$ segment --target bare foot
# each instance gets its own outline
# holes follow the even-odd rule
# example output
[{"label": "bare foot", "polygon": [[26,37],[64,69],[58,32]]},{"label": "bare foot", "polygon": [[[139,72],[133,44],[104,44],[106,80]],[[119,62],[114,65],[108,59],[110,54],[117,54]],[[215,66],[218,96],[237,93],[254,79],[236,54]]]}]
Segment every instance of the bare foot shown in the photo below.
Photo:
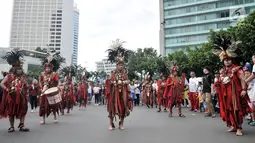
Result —
[{"label": "bare foot", "polygon": [[40,123],[40,125],[44,125],[45,123],[45,121],[43,119]]},{"label": "bare foot", "polygon": [[232,127],[227,131],[230,132],[235,132],[237,130],[233,127]]},{"label": "bare foot", "polygon": [[238,129],[236,133],[236,136],[242,136],[243,135],[242,130]]},{"label": "bare foot", "polygon": [[109,128],[109,131],[113,131],[113,127],[111,125]]},{"label": "bare foot", "polygon": [[125,130],[125,128],[122,124],[119,128],[121,130]]}]

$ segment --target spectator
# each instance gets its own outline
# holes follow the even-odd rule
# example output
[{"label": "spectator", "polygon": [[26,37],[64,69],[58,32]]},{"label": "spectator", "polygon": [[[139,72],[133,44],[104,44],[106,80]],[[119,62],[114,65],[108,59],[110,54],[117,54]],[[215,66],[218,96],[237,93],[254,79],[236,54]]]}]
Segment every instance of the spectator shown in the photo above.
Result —
[{"label": "spectator", "polygon": [[100,89],[98,82],[97,85],[93,88],[93,92],[95,97],[95,104],[97,107],[100,103],[100,98],[99,100],[100,96],[100,91],[101,87]]},{"label": "spectator", "polygon": [[135,85],[134,83],[135,88],[135,92],[136,96],[135,104],[133,105],[138,106],[139,106],[140,102],[140,94],[141,94],[140,90],[141,92],[140,85],[137,80]]}]

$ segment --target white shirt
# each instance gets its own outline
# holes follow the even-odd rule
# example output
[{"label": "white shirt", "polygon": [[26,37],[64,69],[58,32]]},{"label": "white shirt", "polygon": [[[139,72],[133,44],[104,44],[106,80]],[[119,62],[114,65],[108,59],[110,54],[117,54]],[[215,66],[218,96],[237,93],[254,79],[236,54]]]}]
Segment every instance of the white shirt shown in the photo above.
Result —
[{"label": "white shirt", "polygon": [[138,87],[139,87],[139,84],[134,84],[135,88],[135,92],[136,94],[140,94],[140,91]]},{"label": "white shirt", "polygon": [[90,86],[89,85],[88,92],[89,93],[91,94],[92,92],[92,87]]},{"label": "white shirt", "polygon": [[95,87],[93,88],[94,94],[99,94],[99,90],[102,88],[99,87]]},{"label": "white shirt", "polygon": [[157,91],[158,89],[158,87],[156,83],[153,83],[152,85],[153,89]]},{"label": "white shirt", "polygon": [[189,91],[192,92],[197,92],[198,86],[198,82],[196,78],[190,78],[189,81]]}]

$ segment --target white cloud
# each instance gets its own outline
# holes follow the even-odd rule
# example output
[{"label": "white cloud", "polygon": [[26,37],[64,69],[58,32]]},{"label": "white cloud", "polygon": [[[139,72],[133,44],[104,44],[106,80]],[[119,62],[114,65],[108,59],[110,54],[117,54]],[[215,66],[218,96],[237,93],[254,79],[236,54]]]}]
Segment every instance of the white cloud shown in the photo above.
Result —
[{"label": "white cloud", "polygon": [[[105,52],[112,40],[119,38],[122,40],[127,42],[125,47],[134,50],[138,48],[151,47],[159,49],[159,5],[157,0],[74,0],[78,7],[80,11],[80,18],[79,41],[79,55],[78,60],[80,64],[84,65],[90,69],[90,70],[95,69],[95,62],[100,60],[106,56]],[[9,40],[10,26],[12,6],[12,1],[8,0],[0,0],[0,15],[2,20],[6,22],[0,22],[0,47],[7,47],[9,44]]]}]

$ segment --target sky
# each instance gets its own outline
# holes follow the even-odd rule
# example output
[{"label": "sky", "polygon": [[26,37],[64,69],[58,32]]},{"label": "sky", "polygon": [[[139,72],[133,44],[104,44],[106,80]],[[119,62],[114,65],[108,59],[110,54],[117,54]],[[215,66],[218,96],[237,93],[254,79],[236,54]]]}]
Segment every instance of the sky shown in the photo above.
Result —
[{"label": "sky", "polygon": [[[159,17],[159,0],[74,0],[77,6],[80,11],[79,40],[79,44],[78,63],[85,67],[89,70],[95,70],[96,66],[95,62],[100,61],[104,58],[106,58],[107,53],[105,52],[109,47],[112,40],[121,39],[122,41],[126,41],[125,48],[133,50],[136,50],[137,48],[152,47],[159,51],[159,30],[160,26]],[[12,9],[13,0],[0,0],[0,16],[1,20],[0,27],[0,47],[9,47],[10,29],[11,25]]]}]

